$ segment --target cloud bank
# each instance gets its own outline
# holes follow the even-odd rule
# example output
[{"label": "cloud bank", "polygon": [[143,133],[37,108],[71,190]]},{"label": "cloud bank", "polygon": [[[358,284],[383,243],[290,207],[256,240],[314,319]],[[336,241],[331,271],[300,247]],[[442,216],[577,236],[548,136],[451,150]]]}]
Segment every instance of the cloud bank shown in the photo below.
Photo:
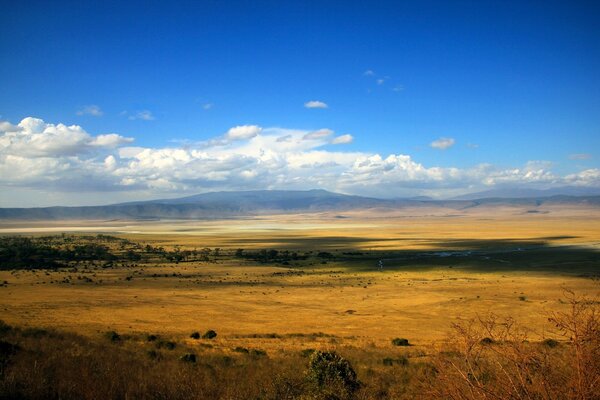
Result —
[{"label": "cloud bank", "polygon": [[[442,197],[494,187],[513,186],[546,187],[572,185],[600,187],[600,169],[589,169],[565,176],[554,174],[549,163],[530,162],[520,168],[500,169],[486,163],[465,169],[448,167],[426,166],[403,154],[382,154],[339,150],[341,145],[352,142],[353,137],[347,134],[338,136],[330,128],[311,131],[243,125],[233,127],[223,134],[206,142],[178,147],[150,148],[132,146],[133,139],[113,133],[91,135],[80,126],[48,123],[40,119],[28,117],[16,125],[0,121],[0,188],[3,193],[0,206],[15,206],[19,204],[18,194],[30,190],[43,191],[68,198],[75,193],[102,193],[102,204],[134,196],[150,198],[167,194],[171,196],[215,190],[286,189],[306,189],[319,188],[359,195],[390,197],[423,194]],[[448,148],[448,138],[444,143],[438,148]],[[38,205],[48,205],[41,198]]]}]

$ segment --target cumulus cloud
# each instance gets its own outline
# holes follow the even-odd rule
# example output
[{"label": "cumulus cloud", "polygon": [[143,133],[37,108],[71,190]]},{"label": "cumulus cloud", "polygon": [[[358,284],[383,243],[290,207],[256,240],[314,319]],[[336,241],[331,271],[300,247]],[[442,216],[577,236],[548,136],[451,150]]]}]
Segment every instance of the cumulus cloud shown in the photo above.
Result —
[{"label": "cumulus cloud", "polygon": [[313,109],[324,109],[328,108],[328,106],[325,102],[314,100],[313,101],[309,101],[304,104],[305,109],[306,108]]},{"label": "cumulus cloud", "polygon": [[349,134],[343,134],[345,135],[338,136],[333,139],[332,138],[331,144],[347,144],[352,142],[353,140],[353,136]]},{"label": "cumulus cloud", "polygon": [[375,75],[374,71],[369,69],[370,70],[366,70],[363,74],[365,76],[373,76]]},{"label": "cumulus cloud", "polygon": [[184,146],[154,148],[130,146],[133,139],[111,133],[92,136],[80,126],[48,123],[36,118],[25,118],[18,124],[2,123],[0,134],[0,186],[33,190],[46,190],[52,193],[67,193],[100,192],[106,194],[102,201],[112,202],[111,193],[143,193],[146,198],[158,197],[167,193],[171,195],[193,193],[211,190],[278,189],[300,189],[321,188],[354,194],[386,197],[417,194],[442,195],[495,187],[547,187],[568,185],[600,187],[600,169],[588,169],[565,176],[554,174],[552,163],[545,161],[531,161],[522,166],[510,168],[498,168],[486,163],[468,168],[441,167],[424,165],[406,154],[382,154],[363,152],[324,150],[326,145],[352,142],[352,135],[336,136],[330,128],[311,131],[276,128],[262,128],[256,125],[241,125],[233,127],[217,138],[200,144],[188,143]]},{"label": "cumulus cloud", "polygon": [[92,116],[99,117],[103,115],[103,112],[99,106],[95,105],[87,105],[89,106],[84,106],[82,109],[78,110],[76,114],[81,116],[84,115],[88,115]]},{"label": "cumulus cloud", "polygon": [[214,103],[206,103],[202,105],[202,107],[203,109],[208,111],[208,110],[212,109],[214,105],[212,104]]},{"label": "cumulus cloud", "polygon": [[146,110],[141,110],[143,111],[139,111],[134,114],[129,116],[128,119],[131,120],[141,120],[150,121],[155,119],[155,118],[151,112],[152,111]]},{"label": "cumulus cloud", "polygon": [[256,136],[261,132],[262,128],[256,125],[244,125],[240,126],[237,126],[230,129],[228,131],[225,135],[225,138],[232,141],[239,140],[244,140],[252,138]]},{"label": "cumulus cloud", "polygon": [[577,186],[587,186],[600,187],[600,169],[589,169],[573,174],[567,175],[564,180],[568,183]]},{"label": "cumulus cloud", "polygon": [[438,149],[442,150],[445,150],[451,147],[455,144],[455,139],[451,138],[442,137],[430,143],[430,147]]},{"label": "cumulus cloud", "polygon": [[111,148],[126,143],[131,143],[133,139],[114,134],[107,134],[94,137],[89,134],[78,125],[51,124],[37,118],[27,117],[18,124],[18,129],[14,126],[3,126],[6,130],[0,132],[0,155],[11,155],[19,157],[51,157],[70,156],[85,152],[95,148]]}]

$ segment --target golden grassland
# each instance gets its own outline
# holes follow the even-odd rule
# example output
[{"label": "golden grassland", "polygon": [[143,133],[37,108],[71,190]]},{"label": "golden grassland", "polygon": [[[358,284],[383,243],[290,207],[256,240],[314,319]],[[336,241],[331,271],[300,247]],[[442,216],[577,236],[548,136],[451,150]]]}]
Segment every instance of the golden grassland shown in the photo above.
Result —
[{"label": "golden grassland", "polygon": [[[0,319],[18,328],[0,330],[0,338],[8,361],[0,361],[0,397],[43,398],[110,398],[289,399],[486,398],[555,398],[594,399],[598,382],[598,315],[590,313],[587,326],[595,340],[579,342],[591,356],[582,356],[559,325],[548,323],[549,317],[574,311],[568,289],[594,300],[579,304],[598,304],[600,268],[600,212],[594,208],[550,209],[536,214],[509,207],[456,213],[452,210],[374,210],[333,214],[267,215],[236,219],[201,221],[108,221],[0,222],[0,234],[38,236],[66,232],[77,235],[108,234],[146,245],[181,251],[210,248],[209,261],[155,262],[121,262],[106,268],[95,262],[76,268],[0,271]],[[307,380],[307,349],[334,351],[351,361],[362,384],[356,392],[331,391]],[[310,255],[286,264],[236,257],[237,248],[249,252],[272,249]],[[193,339],[190,333],[216,330],[216,339]],[[393,338],[406,338],[412,346],[402,348],[390,344]],[[523,327],[518,334],[508,329],[513,318]],[[108,331],[119,332],[118,342],[105,338]],[[547,338],[557,339],[560,347],[542,345]],[[185,354],[194,354],[194,364],[181,361]],[[494,337],[492,346],[480,339]],[[21,350],[10,356],[13,344]],[[173,350],[161,346],[173,342]],[[160,341],[147,341],[152,334]],[[523,380],[515,386],[510,379]],[[492,326],[488,321],[505,321]],[[332,257],[318,257],[324,251]]]},{"label": "golden grassland", "polygon": [[[413,342],[426,344],[445,337],[452,321],[492,312],[512,316],[544,334],[542,327],[547,313],[561,308],[561,295],[565,287],[594,296],[600,287],[592,275],[599,273],[597,264],[580,269],[576,261],[562,260],[562,268],[520,269],[517,264],[503,269],[501,252],[489,265],[472,266],[441,263],[395,266],[393,260],[384,262],[383,271],[378,270],[377,257],[345,262],[312,263],[295,267],[244,262],[225,256],[211,262],[147,265],[94,271],[94,284],[75,279],[76,274],[64,270],[44,272],[36,271],[0,272],[0,281],[9,281],[8,285],[1,288],[0,316],[8,322],[34,326],[52,326],[89,334],[110,329],[137,332],[149,331],[183,335],[192,330],[209,328],[217,330],[223,340],[240,341],[235,336],[263,333],[283,334],[321,332],[342,337],[359,345],[369,344],[384,345],[394,336],[408,337]],[[260,248],[382,252],[393,251],[524,247],[533,245],[548,248],[574,247],[588,251],[593,259],[600,244],[599,216],[587,215],[511,215],[505,212],[494,216],[422,216],[418,218],[392,214],[383,217],[378,213],[344,213],[342,219],[337,215],[309,215],[264,216],[237,220],[145,222],[107,222],[95,225],[100,232],[106,227],[128,239],[157,246],[189,248],[255,249]],[[68,229],[77,233],[82,225],[73,224]],[[68,276],[72,277],[69,284],[58,283]]]}]

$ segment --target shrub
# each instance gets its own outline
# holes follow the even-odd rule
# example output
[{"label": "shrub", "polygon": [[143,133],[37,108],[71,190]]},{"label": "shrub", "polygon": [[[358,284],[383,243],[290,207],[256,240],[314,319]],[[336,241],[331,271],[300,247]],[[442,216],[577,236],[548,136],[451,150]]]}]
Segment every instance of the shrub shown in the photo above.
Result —
[{"label": "shrub", "polygon": [[217,335],[217,333],[213,330],[208,330],[207,333],[206,331],[202,337],[204,339],[212,339],[216,337]]},{"label": "shrub", "polygon": [[348,361],[334,352],[314,351],[310,357],[308,368],[306,372],[306,379],[316,398],[329,399],[351,399],[360,386],[356,373]]},{"label": "shrub", "polygon": [[256,357],[260,357],[265,356],[267,355],[266,351],[259,349],[252,349],[249,354],[252,356]]},{"label": "shrub", "polygon": [[485,337],[481,339],[479,343],[483,345],[490,345],[495,343],[495,342],[492,338],[486,337]]},{"label": "shrub", "polygon": [[526,301],[527,299],[527,297],[525,296],[519,296],[519,300],[522,301]]},{"label": "shrub", "polygon": [[104,336],[109,340],[113,342],[117,342],[121,340],[121,336],[115,331],[107,331]]},{"label": "shrub", "polygon": [[200,339],[201,336],[199,332],[194,332],[189,336],[193,339]]},{"label": "shrub", "polygon": [[410,346],[408,339],[402,338],[394,338],[392,341],[392,345],[397,346]]},{"label": "shrub", "polygon": [[187,353],[180,357],[180,360],[184,362],[193,363],[195,363],[197,359],[196,355],[193,353]]},{"label": "shrub", "polygon": [[247,354],[249,353],[249,350],[247,348],[241,347],[239,347],[239,346],[232,350],[235,352]]},{"label": "shrub", "polygon": [[176,345],[176,343],[172,341],[166,341],[160,340],[162,341],[157,342],[156,347],[159,348],[165,348],[169,350],[171,350],[175,349]]},{"label": "shrub", "polygon": [[550,348],[554,348],[558,346],[559,344],[560,343],[556,340],[552,339],[549,338],[542,341],[542,344]]}]

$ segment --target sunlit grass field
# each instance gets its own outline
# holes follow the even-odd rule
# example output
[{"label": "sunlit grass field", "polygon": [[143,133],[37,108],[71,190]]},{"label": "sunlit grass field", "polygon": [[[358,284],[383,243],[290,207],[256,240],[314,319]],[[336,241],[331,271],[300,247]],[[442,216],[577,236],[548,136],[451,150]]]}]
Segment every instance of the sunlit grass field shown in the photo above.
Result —
[{"label": "sunlit grass field", "polygon": [[[415,217],[401,213],[351,212],[340,214],[265,216],[234,220],[194,221],[119,221],[97,222],[65,221],[19,225],[6,221],[1,224],[2,234],[38,238],[49,235],[71,238],[94,238],[97,233],[117,238],[109,247],[115,251],[124,251],[119,239],[143,248],[149,246],[171,252],[204,252],[205,259],[145,259],[107,263],[92,261],[51,269],[0,270],[0,319],[25,331],[43,328],[82,335],[93,343],[106,343],[106,332],[117,332],[121,348],[137,354],[155,346],[145,341],[150,334],[178,345],[172,350],[160,350],[177,360],[190,352],[232,373],[223,357],[240,366],[251,360],[253,367],[280,369],[291,376],[301,376],[307,350],[334,351],[349,358],[368,387],[363,398],[387,398],[392,392],[412,399],[430,363],[457,335],[453,325],[494,316],[513,319],[526,329],[528,339],[537,343],[550,338],[564,342],[567,338],[547,320],[553,313],[569,311],[571,305],[564,299],[569,290],[596,300],[600,291],[600,227],[597,212],[575,210],[570,214],[517,214],[507,211],[493,215],[423,215]],[[285,261],[244,256],[260,254],[264,251],[298,255]],[[190,338],[193,332],[202,333],[213,329],[218,335],[210,340]],[[243,398],[256,388],[233,395],[213,394],[204,397]],[[411,346],[398,347],[391,344],[394,338],[407,339]],[[256,387],[268,384],[270,376],[256,377]],[[411,369],[391,370],[389,365],[407,365],[410,360]],[[380,396],[372,391],[378,384],[387,389]],[[393,386],[413,380],[409,389]]]},{"label": "sunlit grass field", "polygon": [[[184,334],[191,330],[209,328],[218,330],[223,338],[258,333],[300,333],[323,332],[363,343],[386,343],[393,336],[406,336],[420,344],[444,338],[452,321],[490,312],[510,315],[540,329],[546,312],[560,309],[561,292],[567,287],[589,295],[598,292],[600,229],[595,218],[576,216],[549,217],[541,215],[478,217],[409,217],[350,214],[349,218],[334,216],[269,216],[241,220],[128,223],[103,223],[95,226],[98,230],[115,229],[109,233],[143,244],[183,249],[220,248],[219,254],[204,262],[154,263],[135,263],[74,273],[64,269],[51,271],[1,271],[0,280],[9,282],[1,290],[2,318],[13,323],[36,326],[54,326],[88,334],[109,329],[134,332],[153,331]],[[329,251],[334,257],[325,259],[314,257],[285,265],[237,259],[233,254],[236,249],[250,251],[262,248],[316,253]],[[93,284],[78,278],[93,275]],[[78,231],[79,226],[63,227],[62,230]],[[62,283],[65,277],[71,277],[68,284]]]}]

